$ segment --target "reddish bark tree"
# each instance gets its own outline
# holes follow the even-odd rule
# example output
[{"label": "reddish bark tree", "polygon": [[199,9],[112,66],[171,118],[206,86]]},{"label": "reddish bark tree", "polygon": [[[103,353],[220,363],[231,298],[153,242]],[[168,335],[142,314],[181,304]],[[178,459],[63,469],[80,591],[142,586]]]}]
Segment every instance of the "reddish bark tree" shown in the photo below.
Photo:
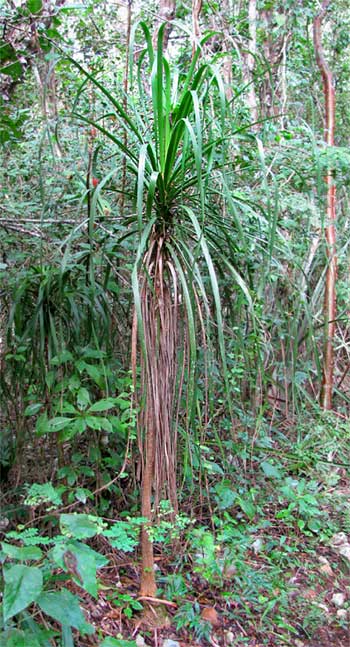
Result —
[{"label": "reddish bark tree", "polygon": [[[328,168],[325,178],[327,193],[327,202],[325,234],[327,246],[327,255],[328,263],[326,275],[324,306],[325,334],[323,362],[323,376],[320,400],[321,407],[329,411],[332,407],[332,397],[334,377],[334,343],[336,308],[336,290],[337,268],[336,243],[336,231],[335,227],[336,217],[336,186],[332,169]],[[314,20],[314,41],[316,60],[322,76],[324,94],[325,98],[325,141],[328,146],[334,146],[335,112],[335,91],[332,73],[325,59],[322,43],[321,26],[330,0],[323,0],[321,10]]]}]

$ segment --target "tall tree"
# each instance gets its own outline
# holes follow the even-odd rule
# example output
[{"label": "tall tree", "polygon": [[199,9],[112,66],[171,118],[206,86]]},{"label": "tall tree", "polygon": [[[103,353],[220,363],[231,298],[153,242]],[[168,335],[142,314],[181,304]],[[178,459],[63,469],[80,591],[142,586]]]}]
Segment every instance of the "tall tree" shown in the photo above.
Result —
[{"label": "tall tree", "polygon": [[[323,378],[320,399],[322,408],[328,410],[332,408],[332,399],[334,375],[334,346],[336,306],[337,257],[336,252],[336,232],[335,228],[336,216],[336,189],[334,172],[329,165],[325,178],[327,197],[326,222],[325,226],[326,250],[328,262],[327,266],[325,287],[324,306],[325,334],[323,364]],[[328,147],[334,146],[335,114],[335,92],[333,74],[325,58],[322,42],[321,28],[330,0],[323,0],[321,10],[314,20],[314,42],[316,58],[322,77],[325,102],[325,129],[324,138]]]},{"label": "tall tree", "polygon": [[[185,408],[188,428],[194,414],[196,369],[197,365],[197,327],[210,340],[214,328],[227,385],[221,302],[217,269],[224,266],[249,299],[249,291],[233,265],[234,235],[210,202],[211,197],[219,188],[212,184],[216,149],[221,159],[225,158],[227,130],[224,124],[225,100],[220,91],[222,84],[217,71],[199,60],[202,49],[198,47],[188,69],[173,69],[164,55],[164,23],[159,30],[156,52],[148,28],[143,23],[142,27],[146,41],[146,56],[140,57],[138,79],[139,98],[141,108],[135,119],[127,115],[123,107],[99,81],[75,62],[77,66],[111,104],[121,127],[128,131],[128,146],[104,125],[109,115],[103,115],[92,125],[111,140],[126,157],[135,184],[134,197],[137,214],[134,227],[130,229],[130,218],[122,238],[138,236],[137,251],[132,277],[135,310],[132,340],[132,359],[135,375],[137,364],[141,365],[139,391],[139,446],[142,465],[141,514],[147,521],[142,530],[142,561],[141,592],[142,596],[154,596],[156,591],[152,543],[150,532],[161,499],[168,499],[175,513],[177,509],[177,440],[179,411]],[[215,177],[220,182],[220,172]],[[212,123],[219,125],[213,130]]]}]

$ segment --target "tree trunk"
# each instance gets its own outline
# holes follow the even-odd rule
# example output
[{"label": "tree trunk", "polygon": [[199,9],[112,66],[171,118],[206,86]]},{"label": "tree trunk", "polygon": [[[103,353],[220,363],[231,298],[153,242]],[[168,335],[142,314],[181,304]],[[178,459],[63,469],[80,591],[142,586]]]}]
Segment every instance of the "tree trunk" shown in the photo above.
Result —
[{"label": "tree trunk", "polygon": [[[332,407],[332,397],[334,377],[334,344],[336,309],[336,289],[337,267],[335,222],[336,218],[336,191],[334,173],[329,167],[325,179],[327,191],[327,204],[325,234],[327,246],[327,255],[328,263],[326,275],[324,307],[325,333],[323,363],[323,377],[320,398],[321,407],[329,411]],[[321,72],[325,99],[325,141],[328,146],[334,146],[335,108],[335,93],[332,73],[325,59],[322,45],[321,30],[322,22],[330,0],[324,0],[320,12],[314,20],[314,44],[317,64]]]},{"label": "tree trunk", "polygon": [[193,57],[198,46],[200,38],[200,33],[199,18],[202,7],[202,0],[192,0],[192,16],[193,36],[193,40],[192,55]]},{"label": "tree trunk", "polygon": [[156,47],[158,35],[159,28],[161,24],[166,23],[163,39],[163,48],[164,52],[167,49],[169,38],[172,28],[172,22],[175,16],[176,4],[175,0],[161,0],[160,5],[158,17],[156,25],[153,36],[153,46]]},{"label": "tree trunk", "polygon": [[257,99],[255,91],[253,74],[255,65],[256,45],[256,29],[257,13],[256,0],[249,0],[248,13],[249,37],[249,50],[246,57],[244,74],[245,80],[248,85],[246,96],[253,123],[254,125],[258,120],[258,112]]},{"label": "tree trunk", "polygon": [[[151,525],[152,519],[152,511],[151,507],[153,483],[154,479],[155,447],[155,431],[152,425],[152,414],[149,410],[148,404],[148,414],[149,420],[146,424],[147,428],[146,434],[145,447],[144,466],[142,478],[141,499],[141,513],[142,517],[147,518]],[[148,535],[147,524],[143,524],[141,532],[141,545],[142,563],[140,593],[141,596],[155,597],[156,591],[156,586],[154,566],[154,561],[153,544]]]},{"label": "tree trunk", "polygon": [[[127,7],[126,43],[125,64],[123,86],[124,91],[123,106],[126,114],[127,112],[127,98],[129,87],[129,61],[130,47],[131,25],[132,0],[128,0]],[[121,183],[120,206],[121,217],[124,215],[124,203],[126,183],[126,171],[127,165],[125,156],[123,156],[122,163],[122,178]],[[129,141],[128,140],[127,130],[124,131],[123,142],[126,149]]]},{"label": "tree trunk", "polygon": [[[175,408],[178,365],[179,326],[179,289],[176,272],[165,251],[164,237],[155,231],[145,255],[141,290],[140,294],[144,337],[144,348],[141,354],[141,393],[138,419],[139,435],[139,447],[142,464],[141,493],[141,515],[148,520],[143,525],[141,537],[142,565],[140,592],[142,596],[154,597],[156,590],[154,567],[153,545],[148,534],[148,529],[156,519],[160,501],[164,499],[169,502],[172,512],[169,517],[173,519],[178,510],[176,479],[177,455],[177,440]],[[136,372],[137,323],[135,318],[133,329],[133,355],[134,377]]]}]

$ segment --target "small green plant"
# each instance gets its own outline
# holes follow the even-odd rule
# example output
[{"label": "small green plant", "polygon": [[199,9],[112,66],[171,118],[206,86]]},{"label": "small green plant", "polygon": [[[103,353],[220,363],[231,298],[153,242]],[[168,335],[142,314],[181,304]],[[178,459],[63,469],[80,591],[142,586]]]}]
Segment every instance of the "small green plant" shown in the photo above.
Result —
[{"label": "small green plant", "polygon": [[[115,523],[109,528],[100,518],[86,514],[60,514],[60,533],[53,538],[41,536],[37,528],[21,529],[7,533],[1,545],[0,559],[2,567],[3,587],[2,622],[2,644],[17,647],[24,644],[34,647],[42,647],[43,628],[34,619],[38,610],[61,625],[62,647],[71,647],[73,643],[72,629],[78,630],[82,635],[95,633],[94,627],[87,623],[79,605],[79,598],[64,587],[64,582],[56,570],[59,569],[78,586],[96,598],[98,593],[97,571],[108,563],[107,559],[84,542],[96,535],[101,534],[108,538],[112,546],[124,551],[132,550],[138,542],[139,527],[144,519],[132,519]],[[142,606],[127,594],[116,598],[125,615],[129,617]],[[58,632],[49,628],[45,639],[58,638]],[[42,497],[42,492],[36,496]]]},{"label": "small green plant", "polygon": [[289,505],[276,513],[276,518],[289,522],[296,522],[299,529],[306,534],[309,533],[319,533],[326,523],[329,517],[326,511],[322,509],[320,504],[321,498],[318,489],[318,483],[315,481],[310,481],[304,478],[298,479],[294,479],[289,476],[279,488],[279,496],[281,504],[286,501]]},{"label": "small green plant", "polygon": [[49,482],[43,484],[33,483],[28,489],[24,504],[33,508],[43,504],[51,504],[50,506],[45,508],[48,512],[62,505],[62,495],[65,491],[65,487],[55,487]]},{"label": "small green plant", "polygon": [[132,640],[125,640],[121,638],[106,637],[100,645],[100,647],[137,647],[137,645],[136,641]]},{"label": "small green plant", "polygon": [[140,611],[144,608],[141,603],[128,594],[123,594],[117,592],[110,596],[107,596],[109,600],[111,600],[116,607],[121,609],[121,611],[129,620],[133,616],[135,611]]},{"label": "small green plant", "polygon": [[188,584],[183,576],[179,573],[169,573],[165,579],[165,589],[164,591],[166,599],[174,601],[180,600],[185,597],[188,591]]},{"label": "small green plant", "polygon": [[197,528],[191,533],[192,539],[192,548],[194,555],[194,571],[200,574],[208,582],[215,585],[220,585],[223,580],[223,566],[219,557],[220,546],[213,533],[205,528]]},{"label": "small green plant", "polygon": [[191,524],[191,520],[186,514],[178,514],[174,516],[174,511],[169,500],[162,500],[159,504],[159,512],[157,516],[157,523],[148,528],[147,532],[150,539],[153,543],[160,543],[164,545],[172,544],[173,541],[179,538],[188,525]]},{"label": "small green plant", "polygon": [[[53,433],[57,433],[60,442],[72,439],[88,430],[92,430],[106,436],[106,445],[110,434],[119,436],[125,443],[129,434],[134,438],[136,432],[135,413],[131,405],[132,385],[131,377],[127,376],[122,380],[118,378],[125,390],[120,390],[120,384],[117,384],[110,366],[106,366],[106,353],[89,348],[84,348],[75,357],[70,351],[65,350],[50,360],[50,369],[46,375],[46,384],[51,396],[49,410],[40,402],[30,402],[25,411],[26,417],[38,416],[36,420],[36,431],[38,436]],[[119,390],[117,397],[108,396],[100,397],[96,395],[111,388]]]},{"label": "small green plant", "polygon": [[200,608],[198,603],[185,602],[185,603],[181,605],[174,618],[176,629],[180,630],[184,628],[192,634],[198,641],[205,640],[210,640],[211,624],[203,620],[200,615]]}]

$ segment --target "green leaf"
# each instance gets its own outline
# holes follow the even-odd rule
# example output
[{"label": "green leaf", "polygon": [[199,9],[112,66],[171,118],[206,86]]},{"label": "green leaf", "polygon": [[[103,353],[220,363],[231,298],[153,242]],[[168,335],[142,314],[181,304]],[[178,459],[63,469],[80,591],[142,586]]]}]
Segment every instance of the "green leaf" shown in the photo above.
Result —
[{"label": "green leaf", "polygon": [[103,641],[100,646],[101,647],[137,647],[137,645],[136,641],[132,641],[119,639],[110,637],[106,637]]},{"label": "green leaf", "polygon": [[50,362],[50,365],[55,366],[59,366],[63,364],[67,363],[73,360],[73,355],[67,350],[63,350],[60,354],[52,358]]},{"label": "green leaf", "polygon": [[279,28],[285,25],[287,19],[285,15],[276,13],[274,17],[275,20],[277,25]]},{"label": "green leaf", "polygon": [[76,514],[64,514],[60,515],[60,527],[63,534],[69,535],[77,539],[90,538],[102,532],[103,528],[103,524],[99,518],[92,515],[84,514]]},{"label": "green leaf", "polygon": [[80,501],[85,504],[88,498],[93,499],[93,496],[90,490],[86,488],[77,488],[74,493],[74,497],[79,501]]},{"label": "green leaf", "polygon": [[16,52],[14,48],[8,43],[4,41],[3,40],[0,44],[0,61],[3,62],[1,61],[15,60],[16,58]]},{"label": "green leaf", "polygon": [[75,419],[71,429],[72,429],[72,432],[71,437],[77,434],[83,433],[86,430],[87,426],[86,419],[83,417],[79,417]]},{"label": "green leaf", "polygon": [[88,411],[91,412],[99,412],[108,410],[116,406],[116,401],[113,399],[103,399],[96,402],[90,407]]},{"label": "green leaf", "polygon": [[42,0],[27,0],[27,7],[31,14],[39,13],[42,9]]},{"label": "green leaf", "polygon": [[98,386],[100,386],[101,380],[102,377],[103,379],[103,372],[97,366],[88,364],[85,364],[85,369],[91,379],[93,379]]},{"label": "green leaf", "polygon": [[94,348],[91,348],[87,347],[83,349],[83,354],[84,358],[97,359],[102,359],[106,357],[106,352],[102,350],[98,350]]},{"label": "green leaf", "polygon": [[79,413],[77,410],[71,403],[64,401],[61,408],[61,413],[69,413],[75,415],[79,415]]},{"label": "green leaf", "polygon": [[127,409],[130,409],[131,403],[130,405],[130,400],[127,400],[119,396],[116,400],[117,400],[118,407],[123,411]]},{"label": "green leaf", "polygon": [[54,487],[51,482],[48,481],[42,484],[34,483],[29,487],[27,495],[24,501],[25,505],[33,506],[37,506],[39,504],[48,502],[54,504],[50,509],[57,506],[62,505],[61,493],[60,489]]},{"label": "green leaf", "polygon": [[37,599],[42,590],[43,582],[42,571],[37,567],[32,567],[24,565],[16,565],[8,569],[4,569],[4,578],[5,582],[3,602],[3,612],[4,622],[24,609]]},{"label": "green leaf", "polygon": [[[32,614],[25,610],[21,614],[21,624],[23,628],[24,626],[26,630],[18,632],[24,636],[25,643],[24,643],[23,647],[52,647],[55,638],[58,634],[57,630],[48,629],[39,624],[33,619]],[[5,642],[5,647],[18,647],[16,639],[15,637],[13,641]],[[22,641],[18,644],[22,645]],[[1,646],[1,639],[0,644]]]},{"label": "green leaf", "polygon": [[85,419],[85,421],[88,427],[92,429],[99,430],[101,430],[102,426],[101,422],[102,418],[94,416],[87,416]]},{"label": "green leaf", "polygon": [[80,409],[85,409],[86,407],[90,405],[90,395],[88,391],[85,387],[81,387],[78,391],[77,398],[77,402]]},{"label": "green leaf", "polygon": [[104,430],[110,433],[113,432],[113,427],[111,423],[107,418],[102,418],[102,417],[100,418],[101,428]]},{"label": "green leaf", "polygon": [[48,421],[47,427],[47,431],[50,432],[57,432],[65,428],[70,425],[73,421],[73,419],[68,417],[59,416],[59,417],[52,418],[52,419]]},{"label": "green leaf", "polygon": [[236,492],[232,490],[231,485],[231,481],[226,479],[215,486],[215,491],[216,493],[215,498],[217,502],[219,508],[223,510],[231,507],[234,505],[236,498]]},{"label": "green leaf", "polygon": [[0,69],[0,74],[2,74],[10,76],[15,80],[16,80],[21,77],[23,73],[23,69],[21,64],[17,61],[16,62],[8,64],[1,68]]},{"label": "green leaf", "polygon": [[108,564],[108,559],[95,551],[85,544],[77,541],[71,542],[56,545],[52,550],[50,554],[54,560],[63,570],[67,570],[64,559],[64,555],[68,551],[73,554],[76,561],[76,569],[78,576],[72,576],[75,582],[93,596],[97,598],[97,587],[96,570]]},{"label": "green leaf", "polygon": [[267,461],[263,461],[260,465],[262,469],[266,476],[272,478],[281,479],[282,477],[281,472],[271,463]]},{"label": "green leaf", "polygon": [[202,461],[203,468],[207,470],[210,473],[214,473],[223,475],[224,473],[222,467],[218,464],[213,461],[212,461],[204,459]]},{"label": "green leaf", "polygon": [[27,416],[31,416],[37,414],[40,410],[43,405],[39,402],[40,403],[34,403],[30,405],[27,406],[24,412],[24,415]]},{"label": "green leaf", "polygon": [[42,436],[48,432],[49,430],[49,422],[47,418],[47,414],[45,410],[44,414],[43,412],[36,421],[35,430],[38,436]]},{"label": "green leaf", "polygon": [[62,628],[62,647],[74,647],[74,640],[72,631],[71,627],[67,625],[63,625]]},{"label": "green leaf", "polygon": [[134,528],[128,523],[119,521],[115,523],[108,529],[103,532],[104,536],[108,537],[110,543],[113,547],[126,552],[130,552],[134,550],[138,543],[139,539],[139,528]]},{"label": "green leaf", "polygon": [[250,498],[243,498],[239,496],[236,500],[239,505],[245,514],[246,514],[250,521],[252,521],[256,513],[256,508],[253,502]]},{"label": "green leaf", "polygon": [[[30,644],[30,647],[42,647],[43,643],[37,637],[33,635],[31,631],[24,631],[17,629],[10,629],[0,636],[0,647],[28,647]],[[48,641],[45,646],[50,644]]]},{"label": "green leaf", "polygon": [[58,470],[57,475],[59,479],[64,478],[68,479],[67,480],[68,485],[70,486],[74,485],[77,479],[77,475],[76,470],[71,467],[71,466],[68,465],[63,467]]},{"label": "green leaf", "polygon": [[29,546],[21,547],[6,543],[7,542],[2,542],[2,549],[5,554],[12,559],[17,559],[21,561],[30,560],[37,560],[41,559],[42,555],[42,551],[39,547],[35,546]]},{"label": "green leaf", "polygon": [[59,622],[64,626],[71,626],[78,630],[83,634],[90,634],[94,633],[94,628],[86,622],[85,618],[80,608],[78,598],[69,591],[64,589],[59,591],[42,593],[37,600],[37,603],[44,613],[45,613]]}]

